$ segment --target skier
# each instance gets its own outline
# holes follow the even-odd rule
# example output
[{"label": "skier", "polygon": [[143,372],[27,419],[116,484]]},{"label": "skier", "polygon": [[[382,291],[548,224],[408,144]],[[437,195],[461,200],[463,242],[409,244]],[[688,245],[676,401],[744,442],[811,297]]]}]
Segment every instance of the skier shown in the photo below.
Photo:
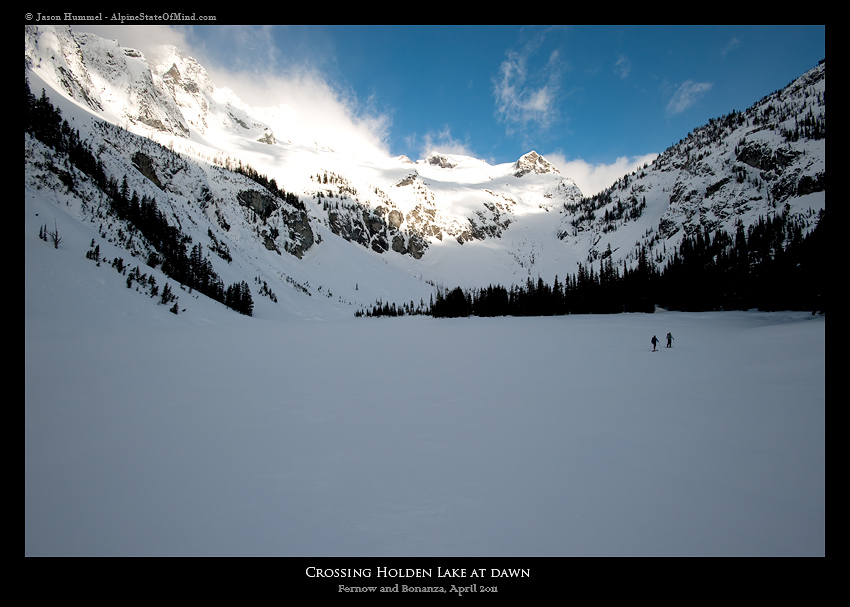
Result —
[{"label": "skier", "polygon": [[653,346],[653,350],[651,351],[655,352],[656,350],[656,345],[658,342],[659,341],[655,335],[652,336],[651,342]]},{"label": "skier", "polygon": [[674,339],[671,333],[672,332],[668,332],[667,337],[666,335],[667,341],[667,348],[671,348],[672,346],[672,340]]}]

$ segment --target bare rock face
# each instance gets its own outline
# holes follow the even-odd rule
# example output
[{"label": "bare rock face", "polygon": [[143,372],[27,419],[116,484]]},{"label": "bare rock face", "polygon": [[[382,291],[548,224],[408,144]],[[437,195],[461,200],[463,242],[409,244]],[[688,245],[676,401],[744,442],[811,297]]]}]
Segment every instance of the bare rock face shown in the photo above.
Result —
[{"label": "bare rock face", "polygon": [[271,131],[266,131],[258,140],[259,142],[268,144],[269,145],[273,145],[277,143],[277,141],[274,135]]},{"label": "bare rock face", "polygon": [[391,228],[398,229],[404,221],[404,214],[397,210],[391,210],[388,215],[388,223]]},{"label": "bare rock face", "polygon": [[252,208],[259,216],[265,219],[269,217],[278,207],[273,197],[267,194],[253,190],[246,190],[238,193],[237,198],[241,205]]},{"label": "bare rock face", "polygon": [[445,155],[437,154],[433,154],[427,158],[427,162],[432,165],[441,167],[442,168],[453,168],[457,165],[450,162],[450,161]]},{"label": "bare rock face", "polygon": [[163,191],[164,187],[157,174],[155,164],[149,156],[141,152],[136,152],[133,155],[131,160],[138,170],[148,179]]},{"label": "bare rock face", "polygon": [[286,223],[289,229],[289,236],[294,244],[290,249],[289,252],[298,258],[301,259],[306,251],[313,246],[315,240],[313,231],[311,227],[307,213],[303,211],[299,211],[294,217],[288,217]]}]

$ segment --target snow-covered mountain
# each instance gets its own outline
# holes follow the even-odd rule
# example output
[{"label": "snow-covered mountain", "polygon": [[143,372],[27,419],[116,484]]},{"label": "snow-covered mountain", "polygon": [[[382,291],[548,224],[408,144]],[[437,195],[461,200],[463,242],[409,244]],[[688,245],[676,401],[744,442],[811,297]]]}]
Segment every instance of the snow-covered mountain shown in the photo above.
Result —
[{"label": "snow-covered mountain", "polygon": [[610,246],[617,260],[634,261],[642,245],[658,263],[668,259],[684,237],[699,231],[713,232],[721,229],[732,234],[740,223],[745,229],[762,219],[786,213],[801,222],[805,231],[813,225],[818,211],[825,208],[825,61],[782,89],[768,95],[743,112],[734,111],[692,131],[687,137],[665,151],[641,170],[623,177],[602,193],[583,201],[563,217],[560,236],[565,242],[586,244],[589,238],[588,261],[596,259]]},{"label": "snow-covered mountain", "polygon": [[[684,234],[751,223],[773,213],[792,213],[810,230],[825,199],[825,62],[743,113],[734,112],[697,129],[640,171],[626,176],[597,196],[585,199],[574,182],[533,150],[515,162],[495,166],[474,158],[436,152],[421,160],[383,157],[369,150],[357,156],[337,151],[304,128],[295,112],[285,107],[253,108],[240,100],[237,92],[215,86],[202,66],[173,47],[162,47],[150,57],[112,41],[62,27],[27,27],[25,31],[25,71],[31,91],[38,98],[42,90],[97,157],[107,178],[138,199],[153,201],[168,223],[179,230],[186,248],[210,265],[223,284],[248,283],[255,296],[255,315],[273,317],[343,317],[378,300],[411,303],[427,302],[434,285],[475,287],[495,283],[510,285],[541,276],[546,281],[575,272],[578,263],[591,263],[610,253],[617,264],[635,265],[642,246],[659,265],[673,253]],[[25,138],[25,185],[28,222],[67,232],[72,222],[78,242],[101,247],[101,259],[122,259],[152,275],[158,264],[148,264],[156,244],[115,216],[103,187],[29,134]]]}]

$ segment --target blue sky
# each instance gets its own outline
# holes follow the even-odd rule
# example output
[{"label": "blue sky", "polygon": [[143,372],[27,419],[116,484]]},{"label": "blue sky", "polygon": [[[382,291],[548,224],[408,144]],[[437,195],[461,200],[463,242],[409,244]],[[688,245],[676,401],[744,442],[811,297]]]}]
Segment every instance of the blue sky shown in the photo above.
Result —
[{"label": "blue sky", "polygon": [[[205,66],[216,84],[230,85],[254,103],[297,103],[301,94],[304,110],[323,108],[323,119],[342,131],[346,120],[392,155],[404,154],[415,160],[433,150],[469,154],[494,163],[511,162],[534,148],[578,181],[586,195],[606,185],[641,162],[677,142],[692,129],[733,110],[743,110],[766,95],[782,87],[825,58],[825,26],[264,26],[179,26],[158,30]],[[128,29],[124,28],[110,35],[129,47],[135,45]],[[153,27],[144,26],[146,43],[155,40]]]}]

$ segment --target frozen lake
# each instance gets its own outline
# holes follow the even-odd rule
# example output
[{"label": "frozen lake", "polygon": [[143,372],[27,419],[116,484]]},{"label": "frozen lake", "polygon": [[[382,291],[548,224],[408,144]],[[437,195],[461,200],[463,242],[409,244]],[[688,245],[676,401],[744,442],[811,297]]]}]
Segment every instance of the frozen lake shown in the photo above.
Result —
[{"label": "frozen lake", "polygon": [[[127,323],[123,329],[54,332],[28,323],[25,365],[25,551],[26,555],[569,556],[608,555],[823,555],[825,551],[825,319],[806,314],[742,312],[692,314],[660,312],[628,315],[438,320],[420,317],[310,322],[265,321],[234,316],[233,322],[181,327]],[[674,347],[651,353],[650,337],[675,336]]]}]

